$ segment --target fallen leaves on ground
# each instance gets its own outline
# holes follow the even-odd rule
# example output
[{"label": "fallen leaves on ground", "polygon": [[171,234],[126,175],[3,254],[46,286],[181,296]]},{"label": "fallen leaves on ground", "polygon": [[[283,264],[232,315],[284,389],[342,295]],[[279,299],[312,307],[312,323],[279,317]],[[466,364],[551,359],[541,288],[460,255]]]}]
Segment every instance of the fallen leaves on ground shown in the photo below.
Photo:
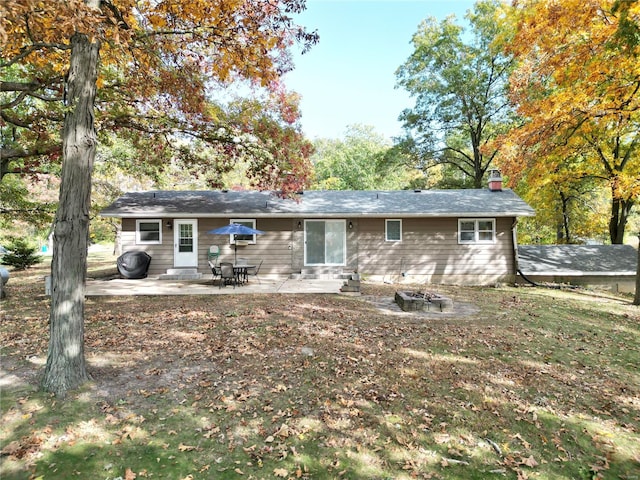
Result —
[{"label": "fallen leaves on ground", "polygon": [[[589,309],[574,296],[559,301],[516,289],[441,288],[442,293],[477,307],[474,315],[394,315],[380,310],[368,298],[392,297],[395,286],[364,284],[364,298],[329,295],[228,295],[212,297],[153,297],[91,298],[86,305],[86,353],[93,382],[89,391],[97,410],[95,418],[85,418],[53,440],[53,432],[40,428],[18,438],[3,430],[3,457],[34,461],[42,451],[67,448],[73,442],[93,441],[101,427],[114,449],[141,444],[157,447],[157,459],[192,462],[194,479],[214,469],[248,477],[266,469],[281,478],[315,478],[303,458],[312,447],[322,458],[320,469],[331,478],[350,478],[361,464],[382,476],[406,475],[418,478],[446,478],[448,472],[472,469],[529,478],[579,460],[596,475],[608,470],[624,453],[619,439],[606,436],[613,431],[635,440],[640,416],[639,386],[631,377],[634,348],[638,346],[638,313],[632,309],[616,306],[618,314],[599,304]],[[36,382],[37,370],[30,361],[45,358],[48,315],[46,299],[24,300],[3,316],[0,333],[8,370],[26,384]],[[13,425],[33,421],[44,409],[28,399],[4,412],[3,421]],[[153,472],[132,466],[124,474],[140,478]],[[589,447],[578,441],[586,435]]]}]

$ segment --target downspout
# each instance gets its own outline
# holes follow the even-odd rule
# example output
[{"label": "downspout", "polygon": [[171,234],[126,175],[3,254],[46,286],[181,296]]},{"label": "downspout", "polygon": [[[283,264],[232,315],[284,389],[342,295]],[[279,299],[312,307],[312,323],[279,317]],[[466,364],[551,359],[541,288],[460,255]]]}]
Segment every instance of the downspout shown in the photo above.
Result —
[{"label": "downspout", "polygon": [[514,276],[514,284],[517,284],[516,278],[519,273],[523,279],[527,280],[522,273],[519,268],[519,262],[517,238],[517,230],[518,218],[515,216],[511,228],[512,237],[513,253],[513,271],[517,273]]},{"label": "downspout", "polygon": [[545,285],[535,282],[524,275],[520,269],[518,264],[519,260],[517,248],[517,240],[516,229],[518,221],[516,216],[512,225],[512,234],[514,249],[514,256],[515,270],[522,278],[524,280],[528,283],[536,287],[541,287],[545,288],[558,289],[566,288],[571,289],[577,289],[581,287],[577,286],[572,286],[550,285]]},{"label": "downspout", "polygon": [[527,277],[518,269],[517,272],[525,281],[532,285],[538,287],[542,287],[546,285],[541,285],[531,280]]}]

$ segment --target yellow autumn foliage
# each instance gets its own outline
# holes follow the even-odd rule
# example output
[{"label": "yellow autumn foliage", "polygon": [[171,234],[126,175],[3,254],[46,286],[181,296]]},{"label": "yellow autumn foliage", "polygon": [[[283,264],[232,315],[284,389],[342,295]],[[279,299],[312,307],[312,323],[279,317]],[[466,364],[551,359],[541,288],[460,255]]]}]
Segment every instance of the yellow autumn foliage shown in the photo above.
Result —
[{"label": "yellow autumn foliage", "polygon": [[[628,214],[640,195],[640,47],[620,37],[620,12],[615,9],[613,0],[522,0],[515,3],[511,11],[517,26],[515,38],[509,48],[518,60],[519,66],[510,78],[511,98],[525,123],[500,140],[505,155],[499,163],[504,172],[515,181],[526,176],[530,189],[552,180],[556,182],[587,178],[598,179],[606,184],[612,198],[612,222],[621,222],[617,217],[620,207]],[[628,19],[634,19],[640,27],[640,6],[635,1],[627,11]]]},{"label": "yellow autumn foliage", "polygon": [[270,2],[248,2],[244,0],[191,0],[187,2],[174,0],[115,0],[99,3],[101,8],[92,8],[89,1],[75,0],[48,2],[36,0],[14,0],[0,3],[0,65],[12,62],[63,72],[67,66],[70,41],[75,32],[82,32],[92,40],[101,42],[101,63],[103,67],[115,64],[120,66],[127,65],[145,82],[157,69],[188,60],[195,64],[201,74],[226,83],[237,75],[267,85],[276,79],[287,57],[280,53],[290,46],[297,31],[292,27],[289,31],[283,24],[285,2],[281,0]]}]

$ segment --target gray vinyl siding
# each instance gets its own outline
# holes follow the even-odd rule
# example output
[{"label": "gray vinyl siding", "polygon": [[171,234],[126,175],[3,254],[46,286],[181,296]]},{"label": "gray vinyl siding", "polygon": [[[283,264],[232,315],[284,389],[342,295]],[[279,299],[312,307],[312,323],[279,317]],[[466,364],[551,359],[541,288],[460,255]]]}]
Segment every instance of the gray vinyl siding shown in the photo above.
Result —
[{"label": "gray vinyl siding", "polygon": [[[287,219],[266,219],[258,218],[256,222],[256,228],[266,233],[257,236],[256,244],[237,247],[237,257],[248,259],[249,264],[258,264],[260,260],[264,260],[260,270],[261,274],[270,275],[288,275],[292,274],[293,235],[297,232],[292,232],[297,224],[297,220]],[[163,274],[169,269],[174,268],[173,261],[173,230],[166,227],[166,220],[163,220],[162,239],[162,244],[144,245],[136,245],[135,240],[136,219],[124,218],[122,222],[122,251],[139,250],[147,252],[152,258],[148,274],[153,275]],[[229,244],[229,235],[213,235],[205,232],[229,224],[228,219],[198,219],[198,271],[204,274],[211,274],[208,264],[208,253],[210,245],[218,245],[220,249],[220,261],[234,261],[234,245]]]},{"label": "gray vinyl siding", "polygon": [[358,269],[362,274],[385,278],[392,281],[411,280],[439,283],[489,283],[499,281],[511,281],[514,277],[514,256],[513,241],[511,232],[512,218],[496,218],[496,243],[490,244],[459,245],[457,236],[458,218],[442,218],[428,219],[406,218],[402,221],[402,242],[385,242],[385,219],[360,219],[358,223]]},{"label": "gray vinyl siding", "polygon": [[[263,259],[260,275],[290,275],[292,270],[293,235],[298,221],[288,218],[278,218],[272,219],[256,218],[256,229],[263,231],[265,233],[256,236],[256,243],[245,246],[237,246],[237,257],[247,259],[249,264],[257,264]],[[210,273],[207,261],[209,246],[217,244],[220,248],[220,259],[224,261],[234,261],[234,245],[229,244],[229,235],[212,235],[205,232],[228,224],[230,220],[217,218],[211,219],[199,219],[199,270],[203,273]]]},{"label": "gray vinyl siding", "polygon": [[[402,218],[402,242],[385,242],[385,218],[345,218],[347,224],[351,221],[354,228],[347,230],[347,255],[345,267],[328,269],[334,273],[357,271],[366,277],[388,280],[459,284],[489,284],[501,281],[515,282],[513,239],[511,229],[514,218],[496,218],[496,243],[490,244],[458,245],[458,217],[442,218]],[[257,264],[263,259],[260,275],[287,276],[309,270],[304,267],[304,231],[296,226],[299,221],[304,225],[304,218],[256,218],[256,228],[266,233],[256,237],[256,244],[238,247],[237,256],[248,260],[248,264]],[[122,218],[122,251],[145,250],[152,258],[148,275],[160,275],[173,267],[173,230],[166,227],[166,218],[162,223],[162,245],[135,245],[136,219]],[[212,235],[205,232],[229,224],[227,218],[200,218],[198,222],[198,271],[204,274],[211,274],[207,261],[207,255],[210,245],[220,246],[220,260],[233,262],[234,250],[227,235]]]},{"label": "gray vinyl siding", "polygon": [[122,251],[138,250],[147,252],[152,258],[149,268],[148,275],[157,275],[166,272],[168,268],[173,268],[173,231],[166,227],[166,220],[162,218],[162,244],[136,244],[136,219],[132,218],[122,218],[122,225],[121,239],[122,247]]}]

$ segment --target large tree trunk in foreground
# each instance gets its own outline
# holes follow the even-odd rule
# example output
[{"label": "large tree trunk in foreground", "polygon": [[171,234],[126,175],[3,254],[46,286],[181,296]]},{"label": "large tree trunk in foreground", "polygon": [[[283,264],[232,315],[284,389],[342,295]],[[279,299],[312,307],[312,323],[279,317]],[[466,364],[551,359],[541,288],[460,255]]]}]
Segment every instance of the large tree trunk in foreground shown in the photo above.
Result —
[{"label": "large tree trunk in foreground", "polygon": [[53,253],[51,271],[51,286],[50,337],[46,367],[42,385],[44,389],[61,396],[88,380],[84,355],[84,312],[91,184],[91,178],[97,140],[94,123],[94,107],[99,56],[99,44],[91,42],[85,34],[75,34],[71,40],[72,50],[66,92],[66,106],[68,110],[65,117],[63,135],[63,163],[59,202],[53,233]]}]

